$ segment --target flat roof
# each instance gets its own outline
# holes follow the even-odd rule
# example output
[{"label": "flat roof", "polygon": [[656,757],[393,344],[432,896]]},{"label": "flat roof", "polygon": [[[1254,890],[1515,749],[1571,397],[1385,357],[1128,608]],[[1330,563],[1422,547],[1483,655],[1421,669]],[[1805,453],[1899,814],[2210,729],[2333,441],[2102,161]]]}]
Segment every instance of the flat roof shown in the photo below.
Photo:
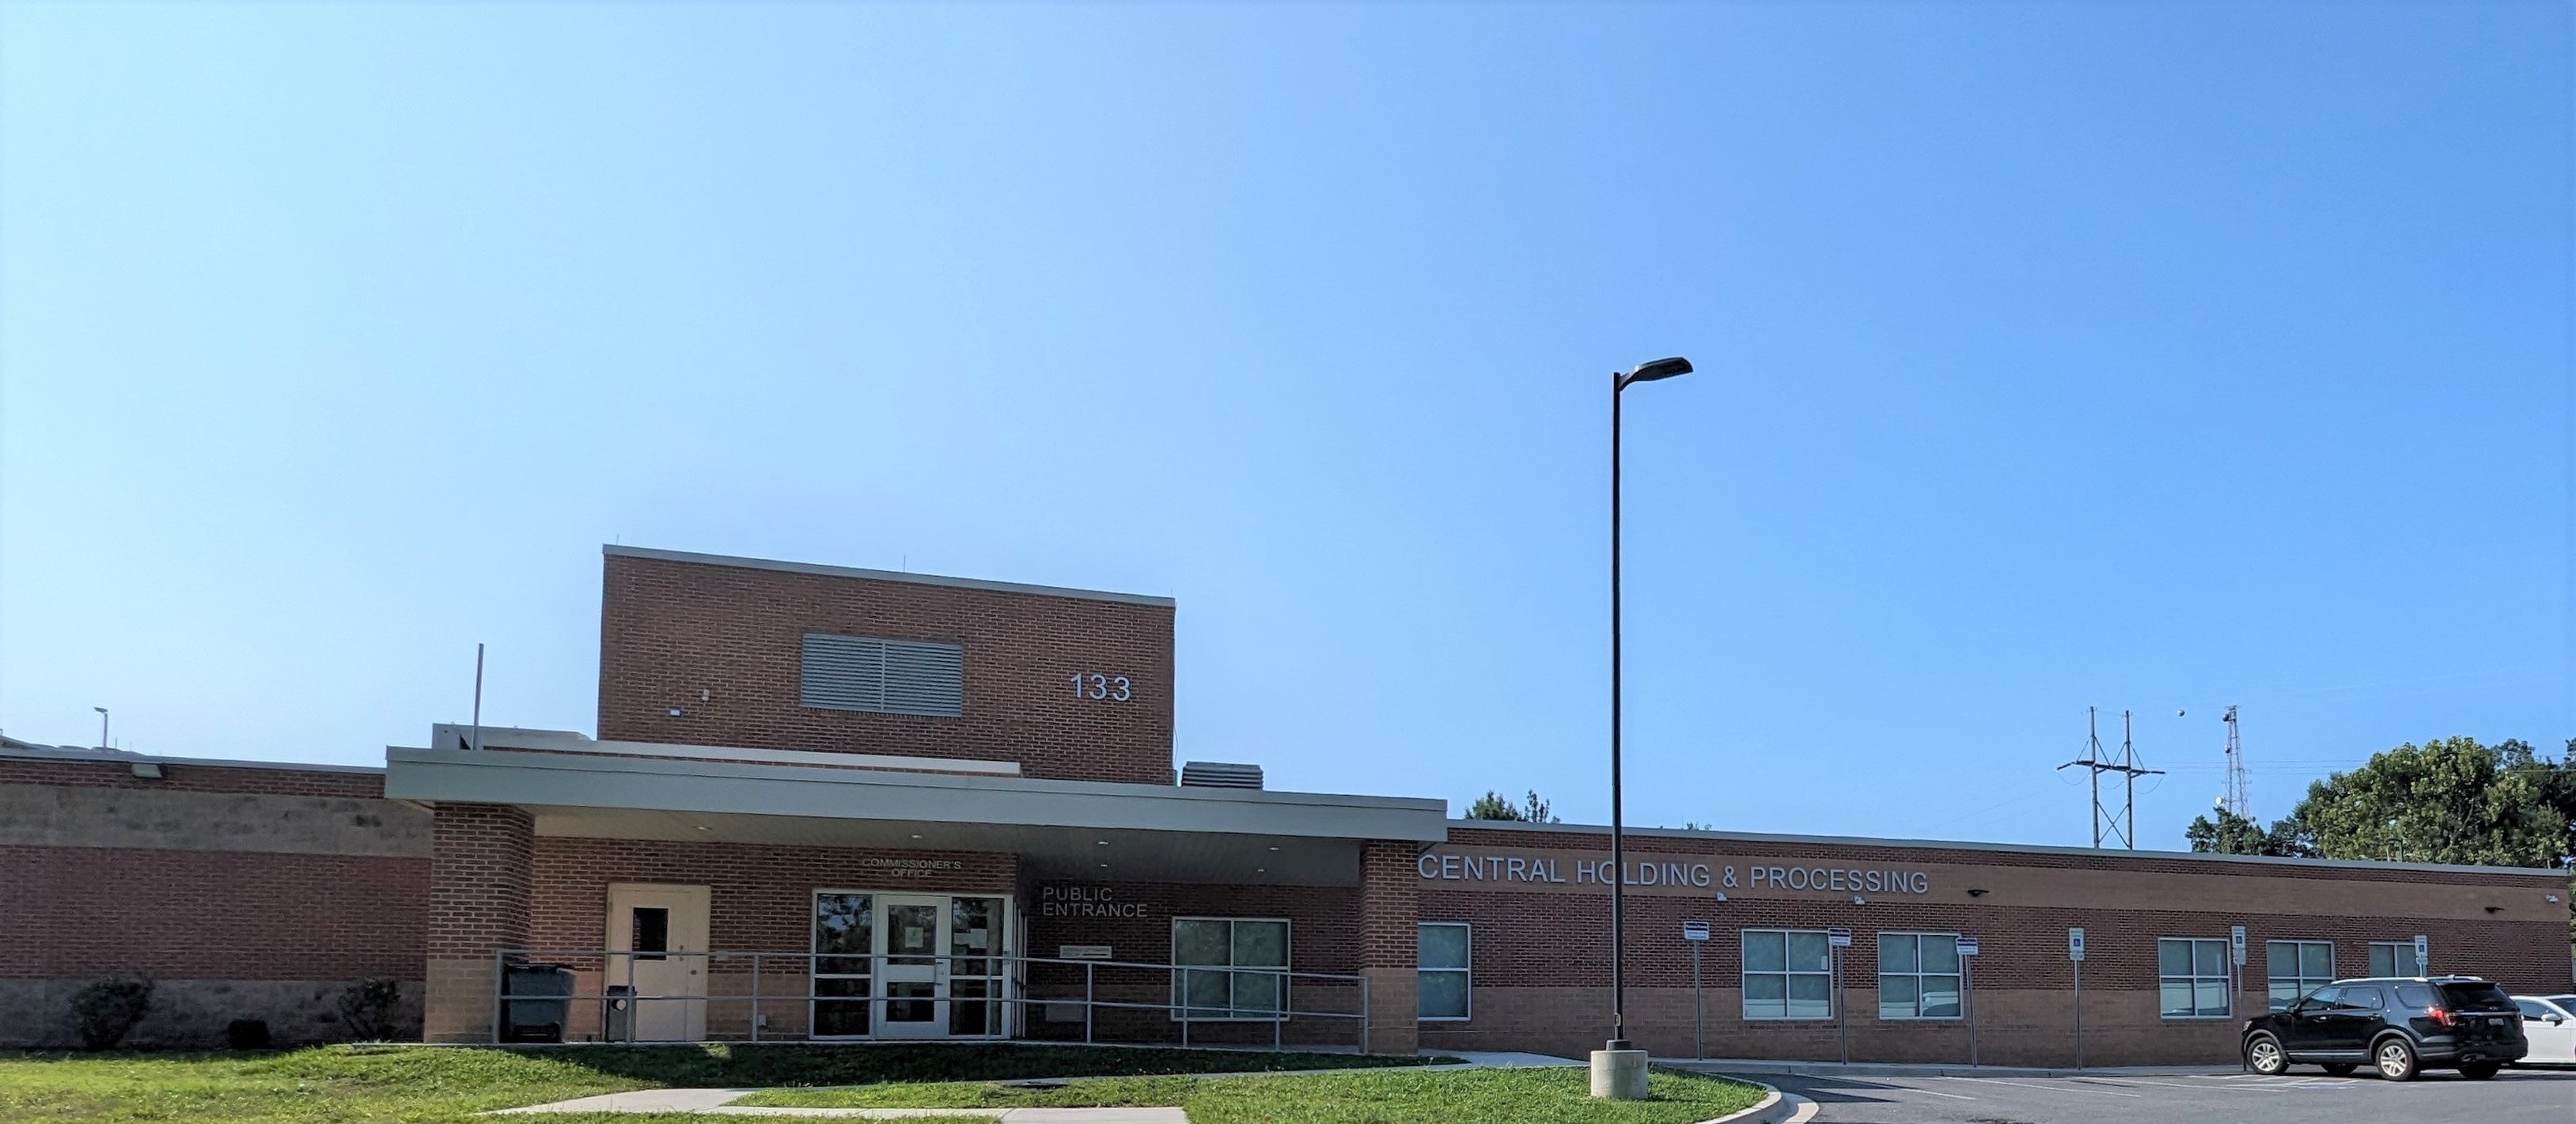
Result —
[{"label": "flat roof", "polygon": [[603,555],[831,577],[842,577],[1007,593],[1166,607],[1175,606],[1173,598],[1137,594],[828,565],[627,546],[612,544],[602,546]]},{"label": "flat roof", "polygon": [[[1734,832],[1713,830],[1623,827],[1624,836],[1815,845],[1913,848],[2060,855],[2091,858],[2228,862],[2331,868],[2393,870],[2544,877],[2563,882],[2572,878],[2570,869],[2285,857],[1963,841]],[[1609,834],[1609,826],[1501,820],[1451,819],[1447,826],[1458,828],[1573,834]]]},{"label": "flat roof", "polygon": [[396,799],[853,819],[935,820],[949,823],[1128,829],[1210,834],[1405,840],[1436,844],[1446,837],[1444,800],[1065,780],[734,761],[632,757],[537,750],[387,748],[386,796]]},{"label": "flat roof", "polygon": [[124,750],[66,746],[44,746],[11,740],[9,745],[0,748],[0,758],[31,759],[52,761],[133,764],[147,763],[314,772],[380,774],[385,771],[382,767],[208,758],[145,754]]}]

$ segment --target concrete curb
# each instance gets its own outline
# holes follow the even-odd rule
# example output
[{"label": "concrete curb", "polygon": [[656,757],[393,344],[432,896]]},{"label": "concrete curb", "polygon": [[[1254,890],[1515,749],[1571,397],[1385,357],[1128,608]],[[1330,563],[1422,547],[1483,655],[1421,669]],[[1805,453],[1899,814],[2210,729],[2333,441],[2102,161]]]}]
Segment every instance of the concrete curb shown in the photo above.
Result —
[{"label": "concrete curb", "polygon": [[1818,1106],[1810,1100],[1758,1081],[1744,1081],[1767,1091],[1767,1096],[1754,1106],[1701,1124],[1803,1124],[1815,1115]]}]

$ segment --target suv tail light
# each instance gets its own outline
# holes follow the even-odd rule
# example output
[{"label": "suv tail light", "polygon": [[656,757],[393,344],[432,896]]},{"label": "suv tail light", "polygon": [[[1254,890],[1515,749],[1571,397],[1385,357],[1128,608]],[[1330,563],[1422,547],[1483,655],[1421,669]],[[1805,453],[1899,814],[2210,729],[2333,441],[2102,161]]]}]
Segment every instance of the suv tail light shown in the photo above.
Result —
[{"label": "suv tail light", "polygon": [[2437,1006],[2426,1010],[2426,1016],[2442,1026],[2449,1027],[2457,1025],[2451,1012],[2444,1008]]}]

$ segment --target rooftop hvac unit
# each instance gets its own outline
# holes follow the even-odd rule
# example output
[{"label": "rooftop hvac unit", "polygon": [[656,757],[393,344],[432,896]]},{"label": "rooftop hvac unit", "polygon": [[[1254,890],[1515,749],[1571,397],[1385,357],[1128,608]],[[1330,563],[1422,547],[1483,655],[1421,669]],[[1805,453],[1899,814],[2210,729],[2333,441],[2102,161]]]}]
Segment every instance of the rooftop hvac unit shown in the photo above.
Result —
[{"label": "rooftop hvac unit", "polygon": [[1179,782],[1180,786],[1259,790],[1263,788],[1263,773],[1260,766],[1251,764],[1193,761],[1184,763]]}]

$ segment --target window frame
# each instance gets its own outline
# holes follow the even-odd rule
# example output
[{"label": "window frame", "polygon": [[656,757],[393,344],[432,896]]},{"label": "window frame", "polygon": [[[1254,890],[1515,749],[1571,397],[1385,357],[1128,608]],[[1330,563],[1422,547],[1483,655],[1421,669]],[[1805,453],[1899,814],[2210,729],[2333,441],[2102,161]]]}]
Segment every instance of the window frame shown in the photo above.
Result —
[{"label": "window frame", "polygon": [[[2332,940],[2296,938],[2281,938],[2265,940],[2267,1013],[2279,1013],[2287,1010],[2299,1000],[2340,978],[2335,971],[2337,958],[2334,944]],[[2304,950],[2310,946],[2323,946],[2326,950],[2326,974],[2320,977],[2306,975],[2304,971]],[[2275,948],[2282,945],[2293,946],[2293,975],[2281,975],[2274,970]],[[2284,1002],[2272,993],[2272,988],[2284,981],[2293,984],[2298,991]]]},{"label": "window frame", "polygon": [[[1799,935],[1811,935],[1831,941],[1829,930],[1776,927],[1756,927],[1738,929],[1739,979],[1739,1016],[1746,1022],[1831,1022],[1837,1017],[1835,990],[1832,985],[1838,960],[1828,942],[1826,971],[1798,970],[1787,966],[1787,937]],[[1821,976],[1826,979],[1825,1012],[1820,1015],[1788,1014],[1790,982],[1799,976]],[[1778,972],[1766,970],[1757,973],[1749,967],[1748,959],[1744,954],[1748,937],[1755,934],[1780,934],[1783,939],[1783,968]],[[1755,975],[1782,977],[1782,1015],[1751,1014],[1744,1006],[1750,1002],[1747,981]]]},{"label": "window frame", "polygon": [[[1290,978],[1293,962],[1293,920],[1283,916],[1237,916],[1177,915],[1170,918],[1169,939],[1171,1001],[1167,1014],[1171,1022],[1206,1023],[1283,1023],[1291,1017]],[[1224,965],[1185,965],[1178,962],[1179,928],[1184,922],[1224,922],[1227,926],[1228,963]],[[1245,966],[1232,962],[1235,948],[1234,925],[1245,922],[1279,924],[1282,936],[1281,965]],[[1206,1016],[1193,1013],[1210,1008],[1191,1006],[1183,992],[1183,970],[1225,972],[1229,993],[1224,1016]],[[1277,978],[1278,1005],[1268,1013],[1240,1013],[1247,1010],[1236,1002],[1234,989],[1236,976],[1263,973]]]},{"label": "window frame", "polygon": [[[1417,1003],[1417,1022],[1472,1022],[1474,1009],[1473,992],[1473,955],[1474,939],[1472,923],[1464,921],[1417,921],[1417,997],[1420,993],[1418,982],[1420,976],[1433,973],[1459,975],[1463,982],[1462,993],[1466,1000],[1465,1012],[1459,1015],[1426,1016],[1421,1014]],[[1419,951],[1420,930],[1433,927],[1457,928],[1465,935],[1465,961],[1460,967],[1425,967],[1420,964]]]},{"label": "window frame", "polygon": [[[1964,1020],[1968,1003],[1964,962],[1958,972],[1930,972],[1922,969],[1921,951],[1923,938],[1947,938],[1954,944],[1953,960],[1961,960],[1954,951],[1961,934],[1955,932],[1893,930],[1877,932],[1880,961],[1878,965],[1879,1020],[1891,1022],[1956,1022]],[[1951,1015],[1922,1015],[1923,1003],[1922,980],[1927,977],[1957,980],[1957,994],[1960,1013]],[[1914,979],[1915,983],[1915,1014],[1907,1016],[1891,1016],[1885,1013],[1885,979],[1891,976]],[[1886,968],[1884,953],[1885,940],[1890,937],[1907,937],[1916,940],[1916,970],[1909,972],[1889,972]]]},{"label": "window frame", "polygon": [[[2404,966],[2403,961],[2414,960],[2414,946],[2411,938],[2403,941],[2371,941],[2366,944],[2365,966],[2369,971],[2369,978],[2413,979],[2425,977],[2421,962],[2413,964],[2415,972],[2409,973],[2399,970]],[[2384,973],[2376,970],[2375,955],[2382,947],[2391,950],[2391,970]]]},{"label": "window frame", "polygon": [[[2159,1020],[2169,1022],[2206,1022],[2235,1018],[2234,1005],[2237,1000],[2228,969],[2232,960],[2232,940],[2224,937],[2159,936],[2157,953]],[[2163,947],[2167,942],[2180,942],[2190,946],[2193,965],[2192,973],[2185,976],[2166,975],[2162,969]],[[2178,980],[2192,987],[2194,1007],[2192,1014],[2173,1014],[2164,1009],[2163,986]],[[2201,984],[2215,982],[2226,1003],[2225,1009],[2215,1014],[2200,1013],[2198,1001]],[[2214,976],[2199,975],[2198,968],[2200,945],[2218,946],[2220,971]]]}]

